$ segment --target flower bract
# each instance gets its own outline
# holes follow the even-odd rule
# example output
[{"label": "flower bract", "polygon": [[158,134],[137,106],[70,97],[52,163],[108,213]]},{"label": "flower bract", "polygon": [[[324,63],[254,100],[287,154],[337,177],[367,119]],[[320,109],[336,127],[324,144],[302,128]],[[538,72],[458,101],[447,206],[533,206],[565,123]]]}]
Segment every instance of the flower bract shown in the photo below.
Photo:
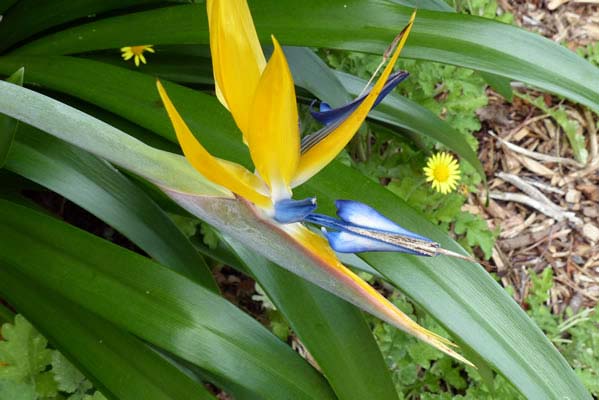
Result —
[{"label": "flower bract", "polygon": [[210,35],[210,43],[217,98],[230,112],[242,134],[243,141],[248,147],[255,169],[254,173],[237,164],[211,156],[195,138],[175,108],[162,85],[158,83],[159,92],[175,129],[179,142],[186,157],[195,168],[207,178],[260,207],[270,216],[274,216],[276,202],[291,199],[292,188],[301,184],[317,173],[336,157],[352,138],[383,91],[388,89],[387,81],[412,26],[413,18],[401,37],[388,64],[368,94],[354,102],[331,127],[325,127],[327,133],[319,136],[319,140],[308,148],[302,149],[300,144],[299,121],[293,80],[283,51],[276,38],[272,37],[274,51],[269,61],[265,60],[246,1],[242,0],[208,0],[207,7]]},{"label": "flower bract", "polygon": [[326,239],[307,228],[301,221],[308,221],[316,206],[315,199],[292,200],[292,189],[310,179],[335,158],[351,140],[375,104],[398,83],[405,79],[406,73],[391,73],[411,30],[415,15],[393,43],[388,63],[368,93],[339,110],[331,110],[326,116],[329,123],[311,136],[310,146],[305,146],[300,139],[298,111],[294,83],[284,52],[275,37],[271,36],[274,49],[271,58],[266,62],[246,0],[206,0],[210,35],[210,46],[217,99],[229,111],[241,133],[241,139],[247,146],[255,168],[253,172],[236,163],[214,157],[199,143],[170,99],[164,86],[157,81],[157,88],[185,157],[195,169],[207,179],[229,190],[234,194],[252,203],[257,214],[287,237],[292,245],[301,247],[302,251],[334,276],[338,284],[352,287],[360,293],[362,303],[374,308],[379,316],[458,359],[468,362],[453,350],[451,342],[421,327],[396,308],[383,296],[340,262]]}]

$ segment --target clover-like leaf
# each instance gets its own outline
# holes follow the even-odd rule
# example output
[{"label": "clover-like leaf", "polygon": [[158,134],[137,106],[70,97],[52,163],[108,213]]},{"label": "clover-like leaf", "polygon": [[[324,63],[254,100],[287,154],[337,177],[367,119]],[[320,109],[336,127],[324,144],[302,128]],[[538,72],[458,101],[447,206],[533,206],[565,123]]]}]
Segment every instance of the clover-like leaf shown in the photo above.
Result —
[{"label": "clover-like leaf", "polygon": [[59,352],[54,352],[52,355],[52,367],[58,387],[62,391],[69,393],[77,391],[85,380],[85,376]]},{"label": "clover-like leaf", "polygon": [[34,385],[32,384],[6,379],[0,379],[0,399],[23,400],[37,400],[37,396]]},{"label": "clover-like leaf", "polygon": [[0,342],[0,378],[4,378],[19,382],[31,379],[46,368],[51,359],[51,350],[46,348],[47,341],[22,315],[17,315],[14,320],[14,324],[3,324],[1,334],[4,340]]}]

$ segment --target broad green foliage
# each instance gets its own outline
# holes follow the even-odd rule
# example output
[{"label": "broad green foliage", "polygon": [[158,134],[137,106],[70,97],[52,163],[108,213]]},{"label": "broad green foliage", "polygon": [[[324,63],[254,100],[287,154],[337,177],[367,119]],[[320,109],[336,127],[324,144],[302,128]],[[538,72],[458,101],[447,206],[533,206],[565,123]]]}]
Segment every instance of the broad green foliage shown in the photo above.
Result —
[{"label": "broad green foliage", "polygon": [[[15,173],[78,204],[141,247],[155,262],[10,202],[0,207],[0,234],[9,251],[0,252],[0,296],[10,301],[111,398],[135,399],[213,398],[203,385],[206,381],[238,398],[337,398],[347,400],[413,398],[489,398],[491,392],[474,370],[467,370],[424,345],[372,319],[374,335],[360,310],[303,279],[331,284],[304,255],[235,200],[218,198],[230,194],[199,176],[181,156],[154,84],[158,75],[194,133],[216,155],[252,167],[231,117],[214,97],[205,2],[140,0],[53,0],[41,6],[38,0],[0,0],[3,19],[0,30],[0,72],[6,77],[24,65],[26,89],[0,81],[0,112],[44,132],[17,133],[6,167]],[[332,214],[334,199],[345,198],[369,203],[389,217],[455,251],[463,251],[445,232],[449,232],[468,250],[478,246],[488,258],[495,237],[482,219],[461,211],[467,191],[475,191],[482,179],[464,162],[460,190],[444,197],[432,191],[422,177],[427,156],[453,143],[453,152],[476,165],[474,132],[480,128],[475,111],[486,103],[486,82],[510,99],[509,79],[529,83],[599,110],[595,67],[555,43],[493,19],[509,22],[509,15],[498,16],[496,0],[458,1],[457,8],[468,16],[454,13],[440,0],[250,0],[250,5],[263,46],[274,33],[282,45],[337,50],[320,50],[329,64],[367,79],[381,57],[339,51],[382,53],[417,4],[418,22],[403,55],[419,61],[403,60],[401,67],[413,74],[396,92],[402,94],[380,108],[342,158],[346,163],[335,162],[296,191],[297,196],[318,196],[319,212]],[[484,371],[496,370],[495,385],[498,398],[517,398],[508,381],[530,398],[589,397],[564,359],[524,313],[480,266],[443,257],[423,258],[386,253],[354,255],[370,272],[409,297],[395,299],[404,310],[438,333],[452,336]],[[265,312],[275,337],[220,294],[210,292],[170,269],[173,263],[139,244],[139,234],[147,231],[149,218],[159,211],[178,231],[155,228],[156,242],[182,255],[173,241],[191,247],[180,236],[189,236],[212,265],[230,265],[253,277],[264,292],[256,298],[267,306],[266,295],[276,307]],[[87,393],[90,383],[44,342],[40,352],[52,353],[25,381],[0,379],[0,388],[13,398],[96,400],[102,395]],[[301,101],[330,96],[341,104],[355,94],[348,79],[314,63],[292,63]],[[157,192],[157,185],[202,219],[193,218],[165,196],[151,196],[157,210],[138,215],[140,194],[115,185],[113,166],[124,172],[121,182]],[[157,46],[147,68],[137,68],[120,60],[119,47],[145,43]],[[581,327],[579,351],[587,351],[594,340],[581,330],[588,315],[579,314],[549,336],[563,348],[565,337],[557,332]],[[71,146],[96,160],[87,167],[61,161]],[[590,357],[569,358],[587,381],[592,381],[596,370]],[[315,369],[286,345],[299,339],[319,366]],[[87,186],[68,184],[74,170]],[[121,199],[117,218],[109,218],[115,199]],[[192,247],[188,265],[203,264]],[[25,185],[16,185],[9,194],[15,198]],[[375,342],[375,335],[388,362],[388,369]],[[38,207],[19,197],[15,203]],[[298,276],[274,264],[294,269]]]},{"label": "broad green foliage", "polygon": [[92,384],[60,353],[47,347],[47,340],[20,314],[15,316],[14,323],[5,323],[1,328],[0,351],[0,399],[21,400],[106,400],[100,392],[92,390]]},{"label": "broad green foliage", "polygon": [[[384,357],[392,372],[394,382],[402,399],[457,400],[469,400],[488,399],[501,400],[524,399],[521,394],[500,375],[495,375],[493,388],[487,387],[476,369],[459,365],[439,352],[424,346],[415,339],[393,329],[386,324],[373,320],[374,332]],[[539,275],[531,274],[530,278],[532,283],[526,300],[527,312],[550,338],[573,366],[588,390],[596,396],[599,394],[599,362],[596,354],[599,343],[599,308],[582,310],[575,315],[568,307],[562,314],[555,315],[547,305],[549,293],[553,286],[552,268],[548,267]],[[415,306],[403,296],[395,293],[394,302],[397,306],[424,326],[440,334],[446,334],[431,317]]]}]

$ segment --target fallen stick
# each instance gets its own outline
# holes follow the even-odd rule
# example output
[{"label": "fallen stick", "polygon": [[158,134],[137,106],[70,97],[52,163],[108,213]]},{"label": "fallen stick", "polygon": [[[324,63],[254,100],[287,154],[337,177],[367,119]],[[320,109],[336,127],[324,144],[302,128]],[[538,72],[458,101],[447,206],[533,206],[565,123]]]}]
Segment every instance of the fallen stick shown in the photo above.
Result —
[{"label": "fallen stick", "polygon": [[577,227],[582,226],[583,221],[572,212],[568,212],[564,210],[552,203],[548,204],[532,198],[524,194],[507,192],[490,192],[490,198],[497,200],[508,201],[512,201],[524,204],[558,221],[567,220]]}]

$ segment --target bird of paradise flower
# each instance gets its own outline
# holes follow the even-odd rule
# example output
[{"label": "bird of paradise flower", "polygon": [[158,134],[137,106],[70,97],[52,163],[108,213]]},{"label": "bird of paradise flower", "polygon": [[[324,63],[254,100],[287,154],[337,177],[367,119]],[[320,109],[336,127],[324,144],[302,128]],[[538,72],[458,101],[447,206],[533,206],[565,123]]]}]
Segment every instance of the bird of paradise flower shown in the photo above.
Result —
[{"label": "bird of paradise flower", "polygon": [[[207,7],[210,35],[210,45],[217,98],[230,112],[242,134],[244,143],[248,146],[255,168],[255,174],[235,163],[212,156],[195,138],[169,98],[162,84],[158,80],[157,87],[184,154],[193,167],[207,179],[230,190],[242,200],[252,202],[257,213],[291,237],[296,243],[347,284],[355,288],[389,320],[396,326],[461,361],[473,365],[452,349],[453,343],[420,326],[399,310],[383,296],[342,264],[337,258],[329,243],[339,251],[400,251],[422,255],[437,255],[439,246],[431,240],[405,230],[362,203],[347,201],[337,201],[340,219],[313,213],[316,207],[315,199],[292,200],[292,189],[310,179],[336,157],[348,143],[365,119],[371,108],[398,83],[405,79],[406,73],[391,73],[416,18],[414,13],[408,24],[393,43],[394,50],[387,65],[370,91],[346,106],[335,110],[327,110],[321,116],[328,125],[301,141],[294,83],[283,50],[273,35],[274,52],[267,63],[261,48],[246,0],[207,0]],[[336,232],[325,232],[328,240],[308,229],[302,221],[332,228]],[[360,243],[359,249],[350,243]],[[407,239],[398,242],[398,236]]]}]

